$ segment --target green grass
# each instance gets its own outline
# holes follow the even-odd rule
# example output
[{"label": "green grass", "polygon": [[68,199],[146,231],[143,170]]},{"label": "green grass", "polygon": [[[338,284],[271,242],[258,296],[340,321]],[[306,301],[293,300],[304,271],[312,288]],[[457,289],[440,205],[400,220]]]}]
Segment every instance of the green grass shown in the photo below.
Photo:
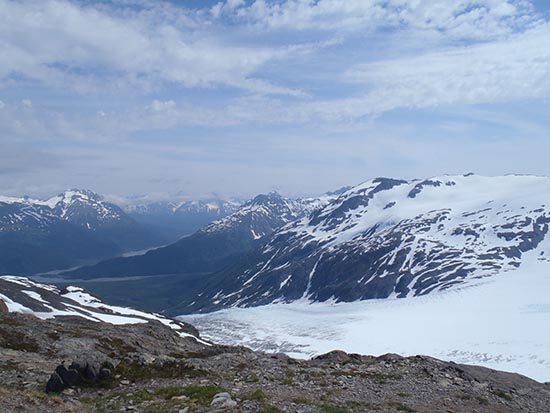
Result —
[{"label": "green grass", "polygon": [[405,412],[412,413],[416,412],[416,410],[409,406],[403,403],[399,402],[390,401],[385,404],[389,407],[391,407],[399,411],[403,411]]},{"label": "green grass", "polygon": [[277,407],[272,405],[264,405],[259,411],[259,413],[282,413],[283,411]]},{"label": "green grass", "polygon": [[196,401],[201,404],[205,405],[210,404],[213,398],[217,393],[224,392],[223,388],[213,385],[187,385],[189,386],[181,387],[182,391],[181,395],[187,396],[191,399]]},{"label": "green grass", "polygon": [[513,399],[511,395],[500,390],[495,390],[493,393],[497,396],[504,399],[508,401],[512,401]]},{"label": "green grass", "polygon": [[337,406],[335,405],[323,404],[318,407],[320,407],[322,412],[325,413],[348,413],[348,409],[344,407]]},{"label": "green grass", "polygon": [[478,402],[480,404],[485,406],[489,405],[489,401],[487,399],[480,396],[476,396],[475,398]]},{"label": "green grass", "polygon": [[165,363],[162,365],[149,364],[151,365],[144,365],[134,362],[129,362],[123,361],[116,367],[116,374],[120,374],[125,379],[136,381],[144,381],[157,378],[171,378],[194,377],[201,377],[207,375],[204,371],[195,369],[185,363],[182,363],[177,361]]},{"label": "green grass", "polygon": [[239,396],[244,400],[262,400],[267,398],[268,397],[262,390],[258,389],[253,392]]}]

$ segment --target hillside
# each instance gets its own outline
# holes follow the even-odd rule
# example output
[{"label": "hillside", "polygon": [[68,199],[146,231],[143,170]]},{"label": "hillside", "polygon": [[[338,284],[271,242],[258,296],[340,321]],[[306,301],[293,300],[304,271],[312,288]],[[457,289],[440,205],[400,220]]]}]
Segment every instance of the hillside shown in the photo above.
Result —
[{"label": "hillside", "polygon": [[[379,357],[333,352],[308,360],[296,360],[281,354],[267,354],[240,347],[220,346],[202,341],[191,326],[146,313],[109,306],[79,289],[59,290],[55,287],[13,277],[0,277],[0,380],[0,407],[3,411],[40,412],[109,412],[113,411],[158,412],[262,412],[345,413],[375,411],[391,413],[402,412],[492,412],[545,412],[550,401],[550,387],[519,375],[472,366],[450,363],[423,356],[405,358],[392,354]],[[100,320],[110,312],[115,312],[111,319]],[[59,313],[70,308],[73,314]],[[48,381],[49,396],[44,392]]]}]

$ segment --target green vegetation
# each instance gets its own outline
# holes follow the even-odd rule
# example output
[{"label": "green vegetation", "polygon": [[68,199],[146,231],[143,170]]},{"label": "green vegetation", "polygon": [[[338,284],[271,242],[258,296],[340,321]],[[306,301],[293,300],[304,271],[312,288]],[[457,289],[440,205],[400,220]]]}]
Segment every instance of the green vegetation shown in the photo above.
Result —
[{"label": "green vegetation", "polygon": [[178,361],[168,362],[161,365],[142,365],[136,362],[129,362],[123,361],[117,366],[116,373],[121,375],[123,378],[134,381],[143,381],[158,378],[171,378],[194,377],[200,377],[205,375],[205,372],[196,369],[186,363]]},{"label": "green vegetation", "polygon": [[496,390],[492,392],[495,394],[495,395],[508,401],[512,401],[513,399],[511,395],[501,390]]},{"label": "green vegetation", "polygon": [[409,406],[403,403],[399,402],[390,401],[385,404],[389,407],[391,407],[399,411],[402,411],[412,413],[416,412],[416,410]]},{"label": "green vegetation", "polygon": [[379,405],[367,402],[353,400],[345,401],[345,405],[353,411],[362,411],[358,408],[362,408],[362,410],[380,410],[381,406]]},{"label": "green vegetation", "polygon": [[205,405],[209,404],[213,398],[216,394],[224,391],[223,389],[217,386],[213,385],[190,385],[182,388],[182,394],[199,403]]},{"label": "green vegetation", "polygon": [[259,413],[278,413],[283,412],[282,410],[275,406],[271,405],[264,405],[259,411]]},{"label": "green vegetation", "polygon": [[253,392],[239,396],[244,400],[262,400],[267,398],[268,397],[262,390],[258,389]]},{"label": "green vegetation", "polygon": [[475,397],[479,404],[486,406],[489,405],[489,401],[487,399],[480,396],[477,396]]},{"label": "green vegetation", "polygon": [[335,405],[323,404],[318,407],[320,407],[322,412],[325,413],[348,413],[348,409],[343,407],[337,406]]}]

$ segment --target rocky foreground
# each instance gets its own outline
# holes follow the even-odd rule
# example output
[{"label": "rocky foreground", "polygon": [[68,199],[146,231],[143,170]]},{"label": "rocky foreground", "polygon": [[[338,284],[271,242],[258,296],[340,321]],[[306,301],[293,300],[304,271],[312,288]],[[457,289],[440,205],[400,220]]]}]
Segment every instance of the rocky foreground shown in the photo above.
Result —
[{"label": "rocky foreground", "polygon": [[[315,412],[334,413],[357,412],[548,412],[550,404],[550,384],[542,384],[522,376],[478,367],[454,364],[423,356],[405,358],[390,354],[379,357],[364,356],[334,352],[309,360],[296,360],[280,354],[272,355],[255,352],[245,348],[212,345],[193,338],[196,333],[191,326],[187,326],[188,335],[183,335],[164,323],[154,320],[147,323],[116,325],[77,317],[65,316],[42,320],[31,314],[9,313],[0,313],[0,411],[5,412],[190,412]],[[70,387],[64,380],[76,380]]]}]

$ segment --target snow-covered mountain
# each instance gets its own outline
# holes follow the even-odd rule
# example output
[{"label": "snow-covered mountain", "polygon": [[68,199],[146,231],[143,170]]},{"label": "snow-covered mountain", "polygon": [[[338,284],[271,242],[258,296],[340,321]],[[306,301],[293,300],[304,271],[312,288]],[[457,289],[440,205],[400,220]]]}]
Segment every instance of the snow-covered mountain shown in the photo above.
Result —
[{"label": "snow-covered mountain", "polygon": [[[345,192],[322,208],[277,230],[259,248],[240,264],[226,269],[219,276],[219,280],[184,312],[211,310],[231,306],[253,306],[277,302],[289,302],[298,300],[321,301],[333,300],[345,302],[376,298],[418,296],[445,289],[477,278],[493,276],[520,267],[524,252],[535,250],[547,235],[550,211],[547,198],[550,193],[550,178],[531,176],[484,177],[470,174],[463,176],[445,176],[423,180],[409,181],[379,178],[368,181]],[[540,260],[547,260],[550,252],[540,249]]]},{"label": "snow-covered mountain", "polygon": [[0,276],[0,311],[24,313],[33,315],[41,319],[49,319],[57,317],[78,317],[97,322],[104,322],[117,325],[145,323],[152,321],[157,321],[176,331],[181,337],[189,337],[206,344],[195,335],[191,334],[187,324],[157,314],[145,312],[129,308],[109,305],[79,287],[69,286],[61,289],[53,285],[35,282],[25,277],[9,276]]},{"label": "snow-covered mountain", "polygon": [[118,206],[104,201],[103,197],[89,190],[72,189],[46,200],[39,200],[26,197],[19,198],[7,197],[0,197],[0,231],[5,231],[26,226],[36,226],[43,227],[57,220],[63,220],[94,231],[101,226],[128,219],[126,214]]},{"label": "snow-covered mountain", "polygon": [[274,230],[283,226],[297,219],[308,215],[321,206],[329,202],[335,196],[326,195],[316,198],[305,198],[293,199],[282,196],[276,192],[272,192],[267,194],[261,194],[244,204],[237,211],[225,218],[214,222],[199,231],[207,233],[216,233],[236,231],[249,231],[253,239],[258,239],[271,234]]},{"label": "snow-covered mountain", "polygon": [[193,234],[165,247],[150,251],[143,255],[131,257],[108,260],[91,267],[85,267],[71,272],[72,275],[92,277],[164,274],[202,273],[217,271],[234,262],[242,255],[254,249],[263,238],[271,234],[278,228],[305,216],[337,196],[327,195],[318,198],[292,199],[284,197],[277,193],[273,193],[259,195],[244,204],[233,214],[211,223]]},{"label": "snow-covered mountain", "polygon": [[242,201],[232,199],[228,200],[216,198],[196,200],[160,201],[128,204],[123,208],[127,213],[139,223],[147,226],[160,232],[166,237],[168,241],[174,241],[182,237],[193,233],[202,227],[214,221],[225,217],[236,211],[242,205]]},{"label": "snow-covered mountain", "polygon": [[22,274],[61,268],[77,264],[81,260],[93,258],[103,258],[115,255],[126,250],[146,247],[158,242],[158,238],[139,225],[119,207],[104,200],[101,196],[90,191],[73,189],[46,200],[37,200],[26,197],[20,198],[0,197],[0,270],[4,272]]},{"label": "snow-covered mountain", "polygon": [[236,211],[243,202],[236,200],[228,200],[214,198],[208,199],[174,201],[160,201],[148,203],[136,204],[131,204],[124,207],[125,211],[132,214],[141,215],[158,214],[162,213],[173,214],[199,214],[210,213],[219,216],[224,216]]}]

